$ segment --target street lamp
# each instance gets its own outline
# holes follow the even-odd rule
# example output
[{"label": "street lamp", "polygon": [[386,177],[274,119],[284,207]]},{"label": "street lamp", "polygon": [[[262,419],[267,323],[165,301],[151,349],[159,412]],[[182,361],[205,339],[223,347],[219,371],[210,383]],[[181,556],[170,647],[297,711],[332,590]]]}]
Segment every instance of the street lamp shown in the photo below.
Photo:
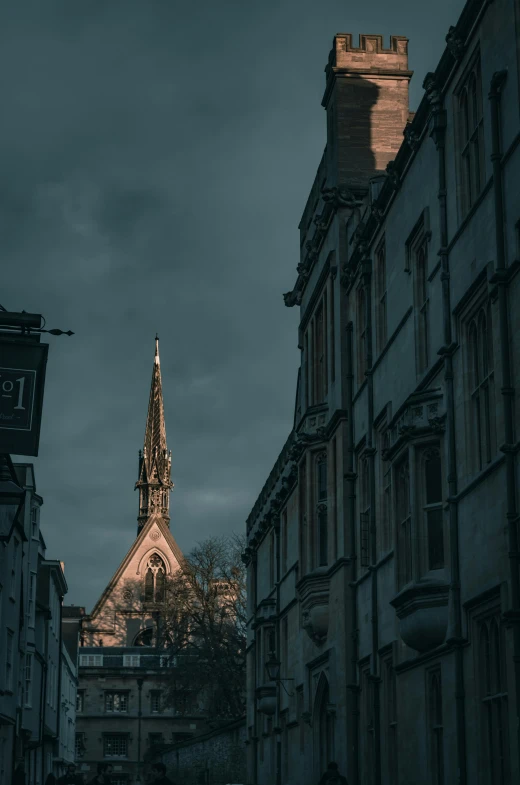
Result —
[{"label": "street lamp", "polygon": [[281,664],[280,660],[278,660],[274,651],[271,651],[269,658],[265,664],[265,668],[270,681],[277,682],[280,680],[280,670]]},{"label": "street lamp", "polygon": [[24,504],[24,490],[17,484],[15,471],[10,458],[8,455],[0,456],[0,541],[5,543],[9,541]]},{"label": "street lamp", "polygon": [[265,664],[265,667],[269,680],[282,686],[289,697],[293,697],[294,693],[289,693],[286,688],[283,682],[288,681],[293,681],[293,678],[280,678],[281,662],[277,658],[275,652],[271,650],[269,658]]}]

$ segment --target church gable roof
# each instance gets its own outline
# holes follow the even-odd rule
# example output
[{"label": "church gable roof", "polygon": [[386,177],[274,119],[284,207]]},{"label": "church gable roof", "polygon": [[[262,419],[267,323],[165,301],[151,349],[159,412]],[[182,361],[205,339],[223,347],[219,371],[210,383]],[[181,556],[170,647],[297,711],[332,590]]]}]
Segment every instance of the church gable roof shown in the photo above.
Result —
[{"label": "church gable roof", "polygon": [[[142,582],[143,575],[139,568],[143,561],[143,557],[155,551],[168,561],[171,572],[175,572],[184,557],[166,522],[160,515],[152,515],[145,524],[90,614],[88,618],[88,626],[96,627],[96,620],[103,618],[110,597],[118,594],[118,585],[122,595],[124,588],[125,582]],[[110,613],[116,612],[110,609]]]}]

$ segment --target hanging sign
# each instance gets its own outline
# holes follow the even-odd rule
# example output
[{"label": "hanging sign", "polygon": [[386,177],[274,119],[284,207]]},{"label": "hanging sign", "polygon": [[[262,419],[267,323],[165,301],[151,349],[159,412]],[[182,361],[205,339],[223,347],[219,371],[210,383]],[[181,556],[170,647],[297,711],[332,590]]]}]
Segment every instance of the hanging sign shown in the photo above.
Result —
[{"label": "hanging sign", "polygon": [[0,334],[0,453],[7,453],[17,455],[37,456],[39,444],[48,344],[40,344],[36,336],[29,339],[14,338]]}]

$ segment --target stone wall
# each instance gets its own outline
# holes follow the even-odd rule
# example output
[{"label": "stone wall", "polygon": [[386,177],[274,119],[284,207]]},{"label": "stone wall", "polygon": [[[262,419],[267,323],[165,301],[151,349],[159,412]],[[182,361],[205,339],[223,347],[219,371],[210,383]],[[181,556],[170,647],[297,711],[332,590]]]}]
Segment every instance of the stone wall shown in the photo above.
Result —
[{"label": "stone wall", "polygon": [[168,770],[168,776],[176,782],[185,785],[227,785],[231,783],[246,783],[246,726],[244,718],[190,740],[179,742],[161,754],[161,758]]}]

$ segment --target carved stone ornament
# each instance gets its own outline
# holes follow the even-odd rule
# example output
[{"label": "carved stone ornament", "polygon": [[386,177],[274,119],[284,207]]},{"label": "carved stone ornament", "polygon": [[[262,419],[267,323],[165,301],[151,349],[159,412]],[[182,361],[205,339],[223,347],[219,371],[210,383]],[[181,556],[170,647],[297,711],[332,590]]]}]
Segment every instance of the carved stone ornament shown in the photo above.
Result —
[{"label": "carved stone ornament", "polygon": [[353,276],[352,270],[345,263],[340,270],[342,270],[340,278],[340,283],[344,288],[348,288],[352,282]]},{"label": "carved stone ornament", "polygon": [[423,82],[423,88],[425,91],[426,98],[430,105],[434,110],[440,107],[442,100],[441,92],[435,74],[432,72],[428,72]]},{"label": "carved stone ornament", "polygon": [[391,602],[396,611],[400,624],[400,634],[403,641],[411,648],[421,653],[428,651],[442,644],[446,636],[448,625],[448,610],[449,584],[445,581],[428,578],[423,578],[402,590]]},{"label": "carved stone ornament", "polygon": [[457,32],[456,27],[450,26],[445,40],[449,51],[456,60],[460,60],[463,56],[466,48],[464,41]]},{"label": "carved stone ornament", "polygon": [[372,214],[377,222],[380,223],[382,222],[384,215],[384,210],[375,203],[372,206],[371,211],[372,209]]},{"label": "carved stone ornament", "polygon": [[268,716],[274,715],[276,711],[276,686],[273,682],[256,688],[257,707],[260,712]]},{"label": "carved stone ornament", "polygon": [[127,601],[128,601],[132,600],[133,596],[133,594],[131,590],[130,589],[126,589],[123,593],[123,599]]},{"label": "carved stone ornament", "polygon": [[283,294],[284,301],[285,307],[292,307],[295,305],[301,305],[302,292],[298,290],[293,290]]},{"label": "carved stone ornament", "polygon": [[413,128],[411,123],[405,127],[403,134],[405,141],[412,151],[415,151],[418,145],[420,137],[417,133]]},{"label": "carved stone ornament", "polygon": [[428,419],[428,426],[432,429],[434,433],[440,433],[444,432],[445,428],[445,417],[434,416],[429,418]]},{"label": "carved stone ornament", "polygon": [[156,531],[155,529],[150,532],[149,536],[153,541],[157,541],[161,538],[161,534],[157,529]]},{"label": "carved stone ornament", "polygon": [[386,173],[389,181],[394,190],[397,190],[400,186],[400,177],[396,167],[395,161],[390,161],[387,165],[386,169]]},{"label": "carved stone ornament", "polygon": [[351,191],[348,188],[335,186],[330,188],[324,188],[321,192],[322,198],[325,203],[330,203],[335,210],[339,208],[349,208],[354,209],[359,205],[359,201]]},{"label": "carved stone ornament", "polygon": [[298,585],[298,591],[302,616],[302,626],[312,641],[319,646],[323,645],[327,638],[329,623],[329,578],[321,571],[316,571],[305,576]]}]

